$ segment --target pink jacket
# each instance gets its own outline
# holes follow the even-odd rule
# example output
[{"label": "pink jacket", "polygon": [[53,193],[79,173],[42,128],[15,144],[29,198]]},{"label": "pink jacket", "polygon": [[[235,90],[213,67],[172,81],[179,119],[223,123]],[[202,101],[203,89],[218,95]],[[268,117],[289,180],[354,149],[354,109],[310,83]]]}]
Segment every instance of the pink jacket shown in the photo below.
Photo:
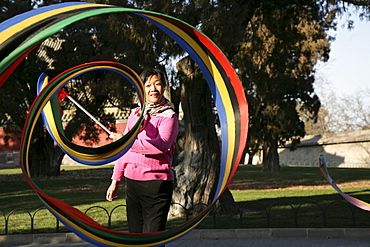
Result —
[{"label": "pink jacket", "polygon": [[[175,179],[171,168],[172,162],[172,157],[176,143],[176,140],[178,132],[178,118],[176,114],[173,110],[167,110],[159,116],[151,116],[149,121],[144,130],[139,133],[131,148],[120,158],[116,162],[113,172],[112,179],[114,180],[121,181],[124,176],[130,179],[142,181],[155,180],[164,180],[171,181]],[[126,127],[125,134],[129,131],[136,122],[138,118],[138,111],[136,107],[131,113]]]}]

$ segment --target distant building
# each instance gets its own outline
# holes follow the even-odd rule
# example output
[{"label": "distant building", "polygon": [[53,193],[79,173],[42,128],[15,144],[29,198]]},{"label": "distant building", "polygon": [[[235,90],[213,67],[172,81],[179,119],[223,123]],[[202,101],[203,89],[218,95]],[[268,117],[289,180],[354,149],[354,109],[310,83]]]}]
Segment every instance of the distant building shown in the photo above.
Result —
[{"label": "distant building", "polygon": [[12,129],[8,131],[4,128],[0,127],[0,168],[6,168],[14,166],[14,164],[19,164],[19,155],[21,136],[22,130],[18,129]]},{"label": "distant building", "polygon": [[322,135],[308,136],[302,139],[296,150],[292,151],[289,150],[290,146],[289,144],[285,147],[278,150],[279,154],[280,164],[282,166],[318,166],[319,155],[324,155],[327,167],[359,168],[370,168],[370,130],[363,130],[359,131],[344,132],[330,135],[320,136]]}]

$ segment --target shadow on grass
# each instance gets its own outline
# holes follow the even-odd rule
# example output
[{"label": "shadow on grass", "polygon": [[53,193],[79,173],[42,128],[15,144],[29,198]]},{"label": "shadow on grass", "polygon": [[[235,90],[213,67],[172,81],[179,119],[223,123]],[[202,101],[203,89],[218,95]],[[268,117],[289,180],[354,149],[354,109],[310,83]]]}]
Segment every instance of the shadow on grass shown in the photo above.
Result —
[{"label": "shadow on grass", "polygon": [[[215,206],[214,210],[201,222],[198,228],[203,229],[268,228],[288,228],[293,227],[312,228],[332,227],[336,228],[349,227],[357,227],[366,228],[370,227],[370,213],[357,208],[344,201],[341,196],[333,190],[319,195],[301,196],[266,196],[264,191],[257,192],[265,198],[261,199],[241,200],[232,205],[232,212],[225,212],[220,205]],[[86,213],[99,223],[114,230],[125,231],[127,227],[125,208],[118,205],[125,205],[123,184],[119,192],[119,200],[112,202],[105,201],[105,192],[109,185],[111,169],[108,170],[100,169],[97,175],[85,176],[86,171],[67,171],[65,178],[57,178],[41,179],[36,183],[48,195],[59,199]],[[25,180],[11,180],[1,179],[0,194],[0,234],[5,234],[6,222],[8,227],[7,232],[13,234],[17,233],[46,232],[68,231],[62,224],[58,223],[54,217],[46,210],[35,213],[36,209],[44,206]],[[308,168],[289,168],[278,174],[266,173],[259,172],[259,168],[246,166],[239,169],[231,186],[251,181],[260,186],[279,186],[282,192],[292,184],[309,185],[328,184],[323,179],[318,169]],[[366,169],[334,169],[332,176],[340,177],[349,181],[356,181],[369,177],[370,171]],[[348,194],[366,202],[370,202],[370,189],[348,189]],[[175,227],[186,222],[187,216],[168,219],[168,228]],[[242,193],[248,194],[253,192],[245,189]],[[11,213],[14,209],[24,209],[15,212]],[[33,226],[31,220],[34,214]]]},{"label": "shadow on grass", "polygon": [[[338,200],[338,194],[332,194],[323,196],[301,197],[272,198],[250,201],[244,201],[233,204],[235,208],[234,212],[227,214],[220,214],[218,213],[223,205],[215,206],[214,210],[203,220],[197,228],[202,229],[268,228],[351,228],[355,227],[362,228],[370,228],[370,213],[357,208],[343,200]],[[66,232],[70,231],[59,222],[45,209],[40,209],[30,213],[26,210],[16,210],[10,214],[4,216],[7,220],[7,233],[5,233],[5,222],[0,220],[0,234],[18,234],[37,233]],[[113,230],[122,231],[127,231],[126,211],[124,204],[118,204],[113,208],[106,208],[103,206],[91,206],[89,207],[78,205],[76,207],[105,227]],[[167,226],[170,229],[182,224],[188,219],[184,215],[183,217],[169,218]],[[370,200],[369,195],[363,197],[364,200]],[[86,203],[91,205],[92,201]],[[360,192],[356,191],[353,194]]]},{"label": "shadow on grass", "polygon": [[[235,202],[238,210],[229,214],[218,214],[218,208],[209,214],[204,222],[200,224],[198,228],[209,229],[213,228],[222,229],[249,228],[357,228],[370,228],[370,212],[366,211],[354,206],[343,199],[335,191],[333,194],[307,197],[292,197],[270,198],[258,200]],[[365,201],[370,201],[370,195],[362,195],[361,199]],[[355,195],[360,192],[368,192],[368,190],[360,190],[347,193]]]}]

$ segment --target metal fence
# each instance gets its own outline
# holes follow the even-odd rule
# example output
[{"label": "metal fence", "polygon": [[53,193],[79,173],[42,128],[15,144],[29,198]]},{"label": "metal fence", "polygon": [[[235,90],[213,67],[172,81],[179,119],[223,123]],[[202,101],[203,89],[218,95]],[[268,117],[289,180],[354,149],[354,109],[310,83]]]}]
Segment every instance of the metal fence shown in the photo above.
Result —
[{"label": "metal fence", "polygon": [[[315,228],[337,227],[366,228],[370,227],[370,213],[353,206],[345,201],[331,201],[327,205],[323,206],[313,201],[307,201],[294,205],[286,201],[279,200],[267,206],[259,202],[235,203],[216,204],[209,215],[203,221],[198,228],[212,228],[216,229],[239,228],[306,228],[310,227]],[[24,233],[35,233],[35,228],[36,216],[46,207],[41,207],[33,212],[20,208],[15,209],[6,214],[0,211],[0,234],[9,235],[9,227],[15,227],[9,223],[17,224],[18,220],[11,219],[14,217],[19,217],[19,212],[25,215],[26,219],[21,218],[21,221],[29,221],[29,231]],[[186,222],[194,216],[194,212],[197,212],[208,205],[201,204],[195,205],[192,208],[186,209],[180,204],[172,203],[183,208],[185,215],[179,218],[169,218],[169,228],[175,226],[179,221]],[[109,211],[105,208],[100,206],[93,206],[88,208],[84,213],[88,215],[91,210],[98,209],[106,216],[107,227],[112,230],[116,230],[112,223],[113,221],[113,213],[120,207],[127,207],[124,205],[118,205]],[[57,233],[61,231],[61,223],[55,217],[56,223],[55,230],[51,230]]]}]

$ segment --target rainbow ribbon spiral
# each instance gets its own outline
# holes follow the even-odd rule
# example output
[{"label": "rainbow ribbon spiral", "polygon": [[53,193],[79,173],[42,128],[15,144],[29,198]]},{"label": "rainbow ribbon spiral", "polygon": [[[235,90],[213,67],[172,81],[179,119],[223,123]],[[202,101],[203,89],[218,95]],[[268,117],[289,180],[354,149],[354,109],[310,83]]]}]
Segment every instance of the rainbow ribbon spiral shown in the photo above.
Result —
[{"label": "rainbow ribbon spiral", "polygon": [[136,134],[135,130],[117,142],[98,148],[81,147],[68,142],[59,126],[56,115],[46,113],[52,108],[53,96],[64,84],[68,78],[73,78],[85,70],[109,67],[116,72],[128,77],[140,96],[142,89],[134,73],[126,67],[117,63],[101,62],[86,64],[70,69],[48,83],[46,78],[39,78],[45,82],[30,109],[23,131],[21,147],[21,166],[25,179],[36,192],[46,207],[66,226],[77,235],[86,241],[98,246],[151,246],[162,245],[180,238],[195,228],[210,211],[219,197],[227,187],[235,173],[240,161],[247,138],[248,122],[248,107],[242,85],[231,64],[220,50],[210,39],[190,25],[172,17],[155,12],[98,4],[79,2],[68,2],[40,8],[16,16],[0,24],[0,86],[2,86],[22,60],[43,41],[63,28],[82,19],[106,13],[121,12],[129,12],[144,18],[153,23],[178,43],[191,57],[198,65],[206,79],[214,99],[220,120],[222,137],[221,169],[216,193],[213,199],[213,203],[192,219],[168,231],[154,233],[136,234],[115,231],[105,228],[77,209],[55,198],[46,195],[36,184],[29,175],[29,155],[30,139],[34,130],[35,124],[43,110],[49,130],[53,133],[53,137],[66,153],[82,163],[95,164],[106,163],[117,158],[130,147],[130,143]]}]

